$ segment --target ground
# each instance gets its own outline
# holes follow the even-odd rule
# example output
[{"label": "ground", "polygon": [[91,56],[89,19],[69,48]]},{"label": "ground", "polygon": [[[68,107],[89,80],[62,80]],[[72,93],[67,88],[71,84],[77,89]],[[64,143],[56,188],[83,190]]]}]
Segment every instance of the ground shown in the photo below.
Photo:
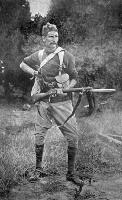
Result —
[{"label": "ground", "polygon": [[49,179],[48,178],[44,178],[39,181],[34,183],[30,183],[25,180],[25,183],[23,183],[16,187],[12,189],[10,194],[7,200],[35,200],[70,200],[79,199],[86,200],[84,199],[91,200],[122,200],[122,175],[115,175],[113,176],[108,178],[104,178],[95,182],[94,181],[90,187],[87,182],[82,191],[79,196],[80,197],[75,198],[76,191],[76,187],[78,189],[74,184],[65,181],[65,177],[53,177]]},{"label": "ground", "polygon": [[[1,195],[0,200],[72,200],[76,199],[83,200],[122,200],[122,172],[120,169],[119,173],[117,172],[109,173],[103,176],[97,174],[92,181],[92,185],[89,185],[89,181],[85,180],[85,185],[83,189],[79,195],[77,195],[78,187],[71,183],[66,181],[65,174],[55,175],[50,176],[46,178],[41,179],[34,183],[30,183],[25,177],[12,187],[8,195],[3,197]],[[16,104],[8,104],[5,102],[1,102],[0,107],[2,117],[0,118],[1,122],[1,127],[0,129],[2,134],[5,135],[6,134],[10,136],[12,134],[13,136],[17,134],[17,138],[19,139],[24,136],[22,129],[28,129],[28,127],[33,127],[34,119],[34,113],[32,108],[31,112],[28,110],[23,112],[23,105],[19,102]],[[62,157],[58,156],[58,160],[62,161],[62,158],[65,152],[62,152],[62,144],[65,145],[64,139],[58,146],[53,146],[52,151],[59,151],[61,148],[61,156]],[[52,136],[55,144],[59,143],[58,137]],[[50,164],[50,160],[47,159],[48,167]],[[112,145],[111,141],[107,138],[106,142],[110,141],[110,145]],[[92,121],[93,123],[93,118],[90,118],[90,125]],[[121,133],[118,128],[118,135],[120,136]],[[52,146],[51,139],[49,142]],[[54,161],[57,162],[56,158],[54,158]],[[117,143],[117,148],[120,143]],[[98,119],[98,115],[95,120]],[[103,142],[104,137],[101,141]],[[47,152],[51,151],[49,149]],[[95,123],[98,121],[94,121]],[[21,140],[18,141],[21,142]],[[64,160],[65,163],[65,157]],[[117,154],[112,154],[115,155]]]}]

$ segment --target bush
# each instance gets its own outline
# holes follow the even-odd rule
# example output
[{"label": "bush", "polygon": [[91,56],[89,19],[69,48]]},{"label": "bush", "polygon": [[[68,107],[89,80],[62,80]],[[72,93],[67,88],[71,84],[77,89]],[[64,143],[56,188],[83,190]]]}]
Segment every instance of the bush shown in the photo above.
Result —
[{"label": "bush", "polygon": [[68,50],[75,56],[76,60],[76,67],[79,73],[79,77],[81,86],[84,85],[84,76],[86,76],[95,88],[96,87],[112,88],[122,89],[121,85],[122,79],[122,69],[121,64],[122,66],[122,61],[121,50],[122,52],[121,44],[122,42],[120,38],[121,38],[121,32],[120,34],[119,32],[112,35],[112,39],[110,38],[103,38],[103,42],[101,45],[101,38],[96,39],[90,38],[86,40],[80,44],[73,44],[67,45],[64,47]]}]

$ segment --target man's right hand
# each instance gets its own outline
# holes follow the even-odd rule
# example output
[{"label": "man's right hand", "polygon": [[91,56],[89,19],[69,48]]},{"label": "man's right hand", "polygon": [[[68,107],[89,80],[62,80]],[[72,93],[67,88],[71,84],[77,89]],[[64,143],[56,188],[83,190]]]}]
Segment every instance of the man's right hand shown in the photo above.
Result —
[{"label": "man's right hand", "polygon": [[64,93],[63,92],[62,88],[52,88],[54,89],[50,89],[47,93],[49,93],[47,94],[54,97],[58,95],[66,96],[68,94]]},{"label": "man's right hand", "polygon": [[56,96],[57,94],[57,89],[51,89],[46,93],[50,96]]},{"label": "man's right hand", "polygon": [[34,72],[33,76],[36,77],[38,76],[38,71],[33,70],[35,71]]}]

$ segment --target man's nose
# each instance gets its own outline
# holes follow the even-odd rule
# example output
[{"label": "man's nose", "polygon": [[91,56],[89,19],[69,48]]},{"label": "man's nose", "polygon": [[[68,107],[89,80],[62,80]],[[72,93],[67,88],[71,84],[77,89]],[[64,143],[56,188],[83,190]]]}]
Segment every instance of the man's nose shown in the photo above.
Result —
[{"label": "man's nose", "polygon": [[55,36],[54,35],[53,40],[57,40],[57,37]]}]

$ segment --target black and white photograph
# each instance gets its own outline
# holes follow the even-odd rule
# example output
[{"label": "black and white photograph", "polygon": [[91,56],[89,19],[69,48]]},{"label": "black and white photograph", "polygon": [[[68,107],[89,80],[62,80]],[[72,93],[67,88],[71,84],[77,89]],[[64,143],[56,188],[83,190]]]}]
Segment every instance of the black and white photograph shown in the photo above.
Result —
[{"label": "black and white photograph", "polygon": [[0,0],[0,200],[122,200],[122,0]]}]

